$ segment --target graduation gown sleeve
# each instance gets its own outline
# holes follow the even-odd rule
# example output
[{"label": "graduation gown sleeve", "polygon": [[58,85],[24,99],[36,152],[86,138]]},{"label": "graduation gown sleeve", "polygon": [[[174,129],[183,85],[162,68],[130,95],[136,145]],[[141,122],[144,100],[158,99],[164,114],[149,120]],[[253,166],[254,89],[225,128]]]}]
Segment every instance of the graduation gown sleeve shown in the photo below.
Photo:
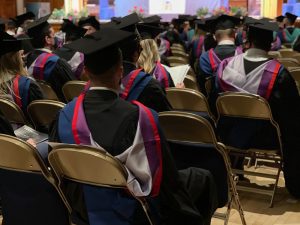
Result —
[{"label": "graduation gown sleeve", "polygon": [[29,105],[32,101],[44,99],[44,96],[41,89],[38,84],[34,81],[32,81],[30,82],[29,91]]},{"label": "graduation gown sleeve", "polygon": [[0,134],[4,134],[8,135],[15,136],[13,129],[11,125],[4,116],[1,110],[0,111]]}]

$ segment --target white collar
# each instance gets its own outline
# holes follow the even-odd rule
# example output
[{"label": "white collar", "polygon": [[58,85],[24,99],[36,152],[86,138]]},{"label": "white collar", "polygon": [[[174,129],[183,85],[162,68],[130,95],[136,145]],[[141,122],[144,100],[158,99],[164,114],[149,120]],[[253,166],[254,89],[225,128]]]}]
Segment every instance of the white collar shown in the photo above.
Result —
[{"label": "white collar", "polygon": [[89,90],[105,90],[113,92],[118,95],[119,95],[118,91],[117,90],[105,87],[90,87]]},{"label": "white collar", "polygon": [[247,50],[244,54],[244,59],[251,61],[257,62],[267,60],[269,58],[267,52],[263,50],[255,48],[251,48]]},{"label": "white collar", "polygon": [[40,49],[35,49],[38,50],[43,51],[48,53],[52,53],[53,52],[49,49],[45,48],[38,48]]},{"label": "white collar", "polygon": [[235,45],[234,41],[230,40],[223,40],[219,42],[218,45]]}]

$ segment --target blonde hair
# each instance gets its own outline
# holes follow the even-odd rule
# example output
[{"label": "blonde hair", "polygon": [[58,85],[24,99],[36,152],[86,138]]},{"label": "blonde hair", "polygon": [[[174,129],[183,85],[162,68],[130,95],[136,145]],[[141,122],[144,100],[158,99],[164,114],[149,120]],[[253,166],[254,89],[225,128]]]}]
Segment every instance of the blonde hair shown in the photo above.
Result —
[{"label": "blonde hair", "polygon": [[22,59],[21,54],[18,50],[17,52],[10,52],[0,56],[0,94],[8,94],[12,93],[11,87],[8,83],[14,76],[18,74],[18,75],[27,76],[27,72],[23,66],[23,62]]},{"label": "blonde hair", "polygon": [[157,61],[160,61],[160,57],[157,44],[154,39],[145,39],[147,40],[142,40],[140,43],[142,50],[138,59],[137,64],[139,68],[143,68],[146,73],[151,73],[154,68]]}]

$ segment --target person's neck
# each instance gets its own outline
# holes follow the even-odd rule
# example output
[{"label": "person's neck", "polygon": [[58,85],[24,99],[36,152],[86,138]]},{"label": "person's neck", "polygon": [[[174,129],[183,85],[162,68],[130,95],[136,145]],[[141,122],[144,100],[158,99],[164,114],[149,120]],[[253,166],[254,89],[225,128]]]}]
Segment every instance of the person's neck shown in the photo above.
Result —
[{"label": "person's neck", "polygon": [[96,81],[94,80],[92,81],[91,79],[90,83],[90,87],[102,87],[114,90],[114,91],[118,91],[119,87],[119,85],[116,85],[111,82],[105,81],[98,81],[100,80]]}]

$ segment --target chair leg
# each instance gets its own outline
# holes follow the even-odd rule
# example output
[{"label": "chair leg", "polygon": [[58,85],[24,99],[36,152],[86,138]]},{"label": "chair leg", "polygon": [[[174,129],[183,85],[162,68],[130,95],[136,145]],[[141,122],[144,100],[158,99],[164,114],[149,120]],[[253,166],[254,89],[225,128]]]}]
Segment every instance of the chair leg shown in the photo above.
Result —
[{"label": "chair leg", "polygon": [[230,214],[232,207],[233,200],[232,202],[233,198],[233,194],[231,193],[230,199],[228,203],[226,214],[225,220],[224,221],[224,225],[227,225],[229,221]]},{"label": "chair leg", "polygon": [[281,170],[282,166],[282,162],[280,162],[276,178],[276,181],[275,181],[272,195],[270,203],[270,206],[268,207],[273,208],[275,195],[276,193],[279,180]]}]

